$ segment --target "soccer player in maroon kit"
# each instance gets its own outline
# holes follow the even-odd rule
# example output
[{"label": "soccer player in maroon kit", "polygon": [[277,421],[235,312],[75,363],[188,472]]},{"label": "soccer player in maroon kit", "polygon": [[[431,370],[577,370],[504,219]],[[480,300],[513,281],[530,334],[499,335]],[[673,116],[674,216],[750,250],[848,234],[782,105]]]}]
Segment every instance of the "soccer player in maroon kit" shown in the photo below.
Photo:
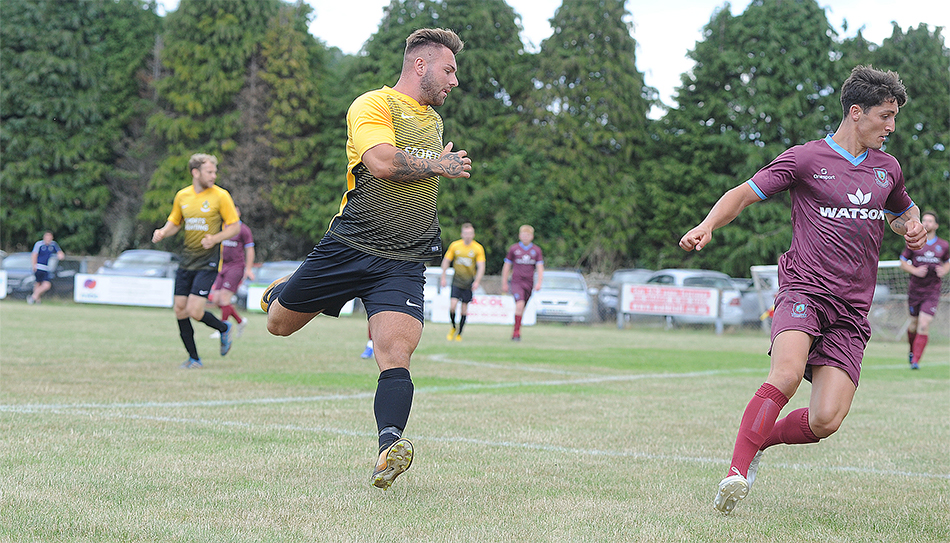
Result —
[{"label": "soccer player in maroon kit", "polygon": [[908,329],[908,339],[910,346],[909,361],[912,369],[918,369],[921,357],[928,340],[929,325],[933,319],[939,304],[942,278],[950,271],[950,243],[935,236],[938,225],[935,212],[927,211],[922,214],[921,222],[927,233],[927,240],[922,248],[914,250],[907,246],[900,256],[901,269],[911,274],[908,289],[908,303],[910,318]]},{"label": "soccer player in maroon kit", "polygon": [[[251,229],[244,223],[240,221],[240,229],[237,235],[221,242],[221,252],[220,269],[212,289],[214,293],[214,302],[222,311],[221,321],[226,322],[231,315],[237,323],[236,337],[240,337],[247,323],[238,313],[231,302],[234,294],[245,278],[254,280],[253,266],[255,258],[255,246]],[[241,215],[239,207],[234,205],[239,219]]]},{"label": "soccer player in maroon kit", "polygon": [[[519,242],[510,247],[505,258],[502,273],[502,294],[511,293],[516,303],[512,341],[520,341],[520,329],[525,306],[529,299],[533,290],[541,290],[544,269],[542,252],[539,246],[533,244],[534,228],[529,225],[522,225],[519,229]],[[533,280],[537,270],[537,283]],[[509,275],[512,281],[509,286]]]},{"label": "soccer player in maroon kit", "polygon": [[[714,507],[723,514],[731,513],[738,501],[746,497],[755,478],[762,450],[773,445],[814,443],[835,433],[848,412],[857,387],[864,349],[871,334],[866,317],[871,303],[886,220],[911,248],[921,248],[926,236],[917,207],[906,192],[899,161],[879,149],[895,128],[895,116],[908,97],[898,74],[857,65],[841,88],[843,119],[833,135],[790,148],[746,182],[724,193],[702,222],[683,236],[679,245],[686,251],[703,249],[712,239],[712,232],[730,222],[747,206],[787,190],[790,195],[793,236],[790,248],[779,260],[779,285],[771,331],[770,370],[765,383],[757,390],[742,416],[728,475],[719,485]],[[798,409],[775,421],[804,378],[812,383],[809,407]]]}]

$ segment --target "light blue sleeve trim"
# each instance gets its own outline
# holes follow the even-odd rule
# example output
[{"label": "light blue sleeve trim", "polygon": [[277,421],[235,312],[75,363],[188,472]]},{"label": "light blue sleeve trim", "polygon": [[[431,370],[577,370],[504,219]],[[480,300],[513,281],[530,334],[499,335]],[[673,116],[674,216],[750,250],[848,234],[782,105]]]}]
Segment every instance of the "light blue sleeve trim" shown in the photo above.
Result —
[{"label": "light blue sleeve trim", "polygon": [[911,205],[902,211],[898,213],[896,212],[892,212],[886,209],[882,210],[886,213],[896,216],[900,216],[902,215],[911,208],[915,206],[915,204],[912,200]]},{"label": "light blue sleeve trim", "polygon": [[910,263],[911,261],[902,255],[900,255],[899,259],[902,261]]},{"label": "light blue sleeve trim", "polygon": [[749,179],[746,183],[750,186],[761,200],[765,200],[768,199],[768,195],[767,197],[756,185],[752,180],[753,179]]}]

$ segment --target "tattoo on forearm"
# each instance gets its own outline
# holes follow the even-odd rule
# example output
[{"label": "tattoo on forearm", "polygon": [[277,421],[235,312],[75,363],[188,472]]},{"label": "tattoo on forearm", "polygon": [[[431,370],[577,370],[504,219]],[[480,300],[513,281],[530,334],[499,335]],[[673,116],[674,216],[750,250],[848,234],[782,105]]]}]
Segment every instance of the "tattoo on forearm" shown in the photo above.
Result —
[{"label": "tattoo on forearm", "polygon": [[451,153],[436,160],[430,160],[417,157],[400,150],[396,153],[388,179],[395,181],[411,181],[428,178],[436,175],[459,176],[464,170],[462,159],[457,153]]},{"label": "tattoo on forearm", "polygon": [[415,157],[403,151],[399,151],[395,155],[392,168],[388,179],[395,181],[412,181],[427,178],[437,174],[440,173],[432,168],[433,161]]}]

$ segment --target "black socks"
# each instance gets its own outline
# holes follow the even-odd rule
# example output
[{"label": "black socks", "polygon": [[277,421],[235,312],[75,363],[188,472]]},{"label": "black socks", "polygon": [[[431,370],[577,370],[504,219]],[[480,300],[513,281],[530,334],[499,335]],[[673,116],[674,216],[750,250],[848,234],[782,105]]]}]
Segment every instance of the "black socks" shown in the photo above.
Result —
[{"label": "black socks", "polygon": [[374,403],[374,409],[379,435],[379,452],[398,440],[407,423],[411,407],[414,387],[410,377],[409,370],[404,368],[391,368],[380,373]]}]

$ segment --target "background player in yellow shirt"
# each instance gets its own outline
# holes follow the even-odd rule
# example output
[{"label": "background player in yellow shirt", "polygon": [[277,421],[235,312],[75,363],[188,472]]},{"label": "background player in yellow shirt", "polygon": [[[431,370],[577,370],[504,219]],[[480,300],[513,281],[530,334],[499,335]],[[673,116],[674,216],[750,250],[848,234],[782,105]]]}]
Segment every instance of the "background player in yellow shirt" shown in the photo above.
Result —
[{"label": "background player in yellow shirt", "polygon": [[194,332],[190,319],[195,319],[220,332],[221,352],[222,357],[229,352],[232,340],[232,324],[223,322],[206,310],[207,299],[219,271],[220,243],[240,233],[240,222],[232,199],[227,190],[215,186],[217,171],[217,158],[206,154],[194,154],[189,161],[189,166],[193,179],[192,185],[181,190],[175,196],[172,210],[165,225],[153,232],[152,241],[157,243],[184,228],[185,234],[181,265],[176,273],[174,296],[174,312],[177,319],[181,338],[190,357],[180,367],[187,369],[203,367],[194,339]]},{"label": "background player in yellow shirt", "polygon": [[[473,291],[477,289],[484,274],[486,257],[483,246],[474,240],[475,232],[473,225],[466,223],[461,227],[461,238],[451,243],[442,261],[441,287],[445,288],[447,284],[447,269],[451,263],[455,273],[453,278],[449,313],[452,327],[447,337],[448,340],[461,341],[463,329],[466,321],[469,303],[472,299]],[[457,327],[455,318],[457,306],[461,300],[461,309]]]}]

